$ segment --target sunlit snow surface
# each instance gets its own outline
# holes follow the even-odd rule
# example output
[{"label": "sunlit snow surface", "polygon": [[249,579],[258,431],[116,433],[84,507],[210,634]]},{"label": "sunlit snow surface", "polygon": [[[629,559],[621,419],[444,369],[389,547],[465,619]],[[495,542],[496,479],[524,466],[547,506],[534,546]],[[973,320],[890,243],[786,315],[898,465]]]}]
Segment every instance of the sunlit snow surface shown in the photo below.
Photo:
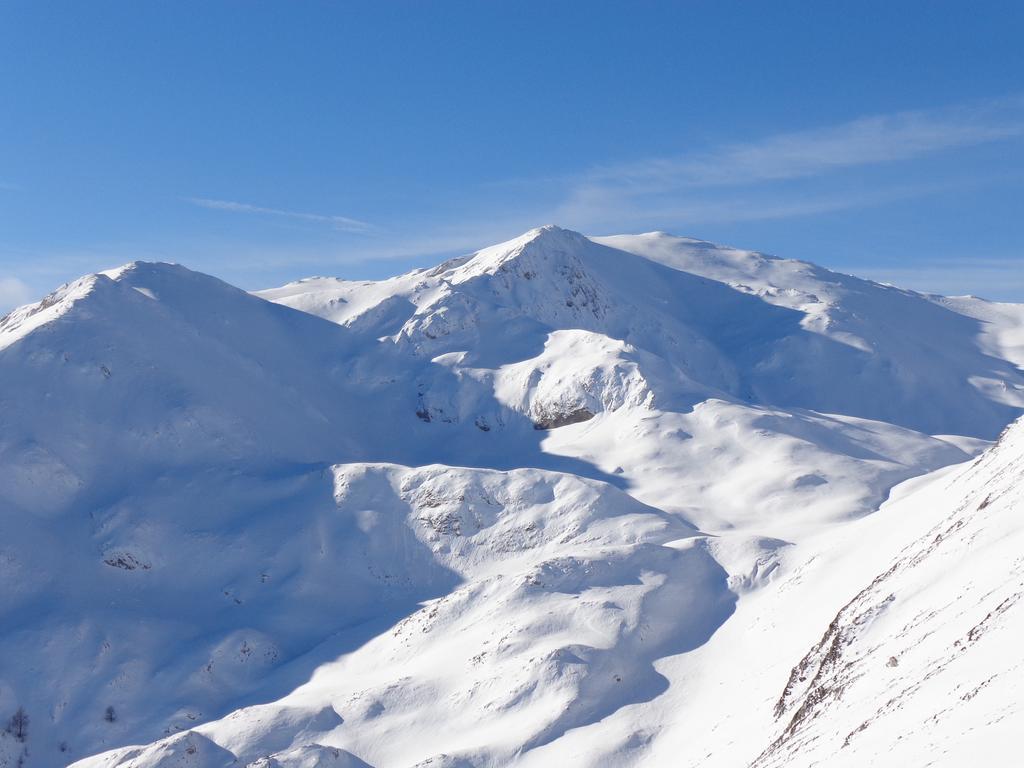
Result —
[{"label": "sunlit snow surface", "polygon": [[82,279],[0,321],[0,716],[28,713],[27,737],[0,731],[0,765],[85,767],[275,766],[844,765],[1006,763],[1023,722],[1014,691],[1024,659],[1019,650],[1024,442],[1020,425],[972,462],[1024,408],[1024,306],[906,292],[797,262],[661,234],[595,238],[549,226],[438,267],[375,283],[313,278],[253,295],[175,265],[138,263]]}]

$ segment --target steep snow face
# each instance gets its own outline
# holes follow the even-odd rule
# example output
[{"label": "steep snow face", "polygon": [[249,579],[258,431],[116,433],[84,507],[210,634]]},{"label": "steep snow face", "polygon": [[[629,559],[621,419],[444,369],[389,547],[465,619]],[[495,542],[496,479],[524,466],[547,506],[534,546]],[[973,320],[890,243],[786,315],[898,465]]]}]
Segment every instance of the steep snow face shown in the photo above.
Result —
[{"label": "steep snow face", "polygon": [[[795,666],[775,706],[780,732],[753,763],[757,766],[809,765],[821,760],[850,765],[891,761],[940,760],[949,764],[996,764],[1006,760],[1018,742],[1024,707],[1018,695],[1022,662],[1019,645],[1024,632],[1024,523],[1024,423],[1015,424],[992,450],[961,472],[903,501],[901,513],[930,520],[931,528],[907,545],[836,614],[819,640]],[[925,508],[936,504],[939,514]]]},{"label": "steep snow face", "polygon": [[682,374],[669,368],[657,357],[637,350],[627,343],[585,331],[555,331],[549,335],[541,354],[529,360],[504,366],[494,375],[494,389],[497,400],[515,410],[528,413],[535,424],[544,429],[554,428],[575,421],[586,421],[598,413],[615,411],[628,407],[651,410],[656,401],[651,381],[675,376],[682,379]]},{"label": "steep snow face", "polygon": [[[876,676],[875,647],[892,647],[907,685],[939,655],[928,639],[896,628],[923,622],[949,590],[971,590],[915,554],[944,504],[949,470],[920,492],[897,483],[976,455],[1021,406],[1021,308],[900,291],[799,263],[657,234],[599,240],[547,227],[439,266],[377,283],[311,278],[254,296],[172,264],[135,264],[82,279],[0,320],[0,602],[0,657],[20,661],[0,668],[0,717],[23,708],[31,720],[28,740],[0,731],[0,764],[49,767],[112,749],[83,766],[543,765],[716,764],[727,766],[849,753],[846,702],[859,717],[886,680]],[[828,649],[837,637],[857,678],[832,665]],[[794,685],[782,696],[795,666],[826,682]],[[885,587],[864,589],[899,560]],[[997,567],[981,586],[998,593]],[[928,708],[909,691],[910,711]]]}]

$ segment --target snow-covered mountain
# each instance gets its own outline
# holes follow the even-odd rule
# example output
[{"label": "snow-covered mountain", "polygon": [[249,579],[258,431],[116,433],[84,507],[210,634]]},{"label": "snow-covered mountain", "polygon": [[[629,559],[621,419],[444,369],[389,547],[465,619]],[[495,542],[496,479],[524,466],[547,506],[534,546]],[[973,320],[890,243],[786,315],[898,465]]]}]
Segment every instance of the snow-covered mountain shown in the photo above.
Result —
[{"label": "snow-covered mountain", "polygon": [[879,764],[889,753],[956,766],[959,754],[1002,753],[1023,721],[1012,696],[1013,673],[1024,659],[1012,646],[1021,574],[1017,529],[1024,447],[1019,424],[972,462],[1024,408],[1024,306],[917,294],[787,260],[659,233],[598,238],[547,227],[439,266],[375,283],[313,278],[252,295],[178,265],[138,263],[84,278],[0,320],[0,713],[27,715],[27,727],[0,732],[0,766],[276,766],[723,765]]}]

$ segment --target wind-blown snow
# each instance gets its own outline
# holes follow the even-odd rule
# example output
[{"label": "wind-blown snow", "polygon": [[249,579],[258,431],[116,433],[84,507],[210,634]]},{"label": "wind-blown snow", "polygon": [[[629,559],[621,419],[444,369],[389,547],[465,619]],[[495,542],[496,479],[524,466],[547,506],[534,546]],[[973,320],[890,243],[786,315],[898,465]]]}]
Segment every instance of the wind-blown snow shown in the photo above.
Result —
[{"label": "wind-blown snow", "polygon": [[702,765],[880,764],[889,753],[951,765],[983,749],[998,763],[1021,720],[1011,692],[1018,562],[1014,511],[1020,499],[1020,425],[978,463],[966,463],[1024,409],[1024,308],[912,293],[791,261],[659,233],[593,239],[551,226],[436,267],[376,283],[314,278],[252,295],[177,265],[137,263],[84,278],[0,320],[0,659],[0,715],[29,714],[28,737],[0,732],[0,765],[161,766]]}]

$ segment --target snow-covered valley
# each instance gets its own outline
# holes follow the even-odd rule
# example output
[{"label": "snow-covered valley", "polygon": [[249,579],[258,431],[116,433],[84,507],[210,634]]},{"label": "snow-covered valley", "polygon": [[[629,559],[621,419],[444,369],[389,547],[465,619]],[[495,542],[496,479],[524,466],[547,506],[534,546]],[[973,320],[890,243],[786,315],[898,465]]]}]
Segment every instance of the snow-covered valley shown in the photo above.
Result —
[{"label": "snow-covered valley", "polygon": [[1024,358],[1024,306],[914,293],[793,261],[661,233],[595,238],[548,226],[433,268],[377,282],[314,278],[251,294],[180,266],[139,262],[78,280],[0,320],[0,716],[13,724],[0,734],[0,766],[89,768],[576,765],[709,766],[965,764],[969,757],[1006,765],[1024,720],[1015,692],[1022,675],[1020,595],[1024,594],[1024,422]]}]

